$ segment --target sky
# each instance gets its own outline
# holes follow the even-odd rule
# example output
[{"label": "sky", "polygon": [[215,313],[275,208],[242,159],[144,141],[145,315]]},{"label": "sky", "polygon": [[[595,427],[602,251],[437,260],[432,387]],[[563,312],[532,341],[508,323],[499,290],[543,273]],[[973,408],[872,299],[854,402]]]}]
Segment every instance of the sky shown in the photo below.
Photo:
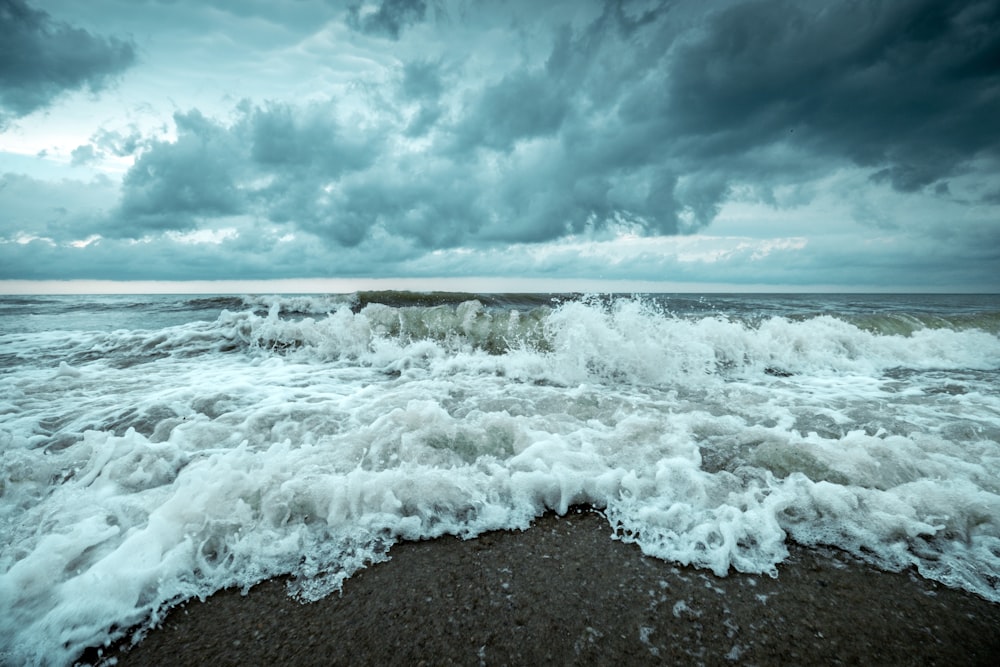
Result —
[{"label": "sky", "polygon": [[187,285],[270,281],[445,285],[660,285],[696,289],[1000,292],[1000,4],[989,0],[838,0],[598,1],[576,0],[0,0],[0,291],[72,281],[92,285],[185,280]]}]

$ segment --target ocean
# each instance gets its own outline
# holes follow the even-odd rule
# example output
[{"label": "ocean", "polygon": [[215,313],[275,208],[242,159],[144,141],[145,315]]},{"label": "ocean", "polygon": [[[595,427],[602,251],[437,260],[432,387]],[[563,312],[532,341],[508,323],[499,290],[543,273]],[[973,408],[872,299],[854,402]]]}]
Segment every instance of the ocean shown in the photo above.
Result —
[{"label": "ocean", "polygon": [[371,292],[328,296],[0,296],[0,664],[65,665],[86,649],[152,628],[172,605],[228,587],[248,588],[267,578],[289,574],[288,594],[310,601],[335,592],[356,570],[384,559],[393,543],[448,535],[472,538],[488,530],[527,528],[536,516],[582,504],[602,510],[614,538],[637,544],[647,555],[724,574],[734,570],[775,576],[790,544],[835,546],[887,571],[911,569],[929,579],[1000,602],[1000,297],[984,295],[622,295]]}]

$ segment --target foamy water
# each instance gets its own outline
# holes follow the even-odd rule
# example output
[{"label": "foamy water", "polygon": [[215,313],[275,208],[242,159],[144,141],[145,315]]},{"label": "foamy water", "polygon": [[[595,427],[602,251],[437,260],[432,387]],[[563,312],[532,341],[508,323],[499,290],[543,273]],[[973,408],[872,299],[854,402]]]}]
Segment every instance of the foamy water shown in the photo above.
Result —
[{"label": "foamy water", "polygon": [[1000,602],[1000,307],[996,298],[842,297],[567,298],[383,294],[324,297],[98,297],[4,298],[0,322],[0,663],[67,664],[84,649],[156,623],[170,604],[285,573],[295,577],[289,593],[309,600],[328,594],[359,568],[384,558],[392,543],[452,534],[470,538],[491,529],[526,527],[539,514],[584,502],[603,509],[618,538],[635,542],[650,555],[712,570],[775,574],[790,542],[839,546],[887,570],[915,567],[922,575]]}]

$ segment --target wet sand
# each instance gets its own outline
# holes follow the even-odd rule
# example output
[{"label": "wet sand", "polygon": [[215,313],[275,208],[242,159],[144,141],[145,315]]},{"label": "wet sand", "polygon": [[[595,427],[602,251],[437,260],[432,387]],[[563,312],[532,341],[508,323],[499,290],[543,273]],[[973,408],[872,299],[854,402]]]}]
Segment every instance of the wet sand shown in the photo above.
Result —
[{"label": "wet sand", "polygon": [[579,508],[564,517],[545,516],[526,531],[492,533],[467,541],[451,538],[396,545],[389,560],[361,571],[345,583],[343,592],[306,605],[287,597],[284,581],[267,581],[243,595],[233,589],[176,608],[136,646],[102,651],[121,665],[426,665],[606,665],[615,664],[794,665],[1000,665],[1000,605],[918,578],[914,573],[882,573],[836,550],[792,547],[790,559],[780,566],[779,578],[733,573],[724,578],[643,556],[637,547],[610,539],[610,528],[603,516]]}]

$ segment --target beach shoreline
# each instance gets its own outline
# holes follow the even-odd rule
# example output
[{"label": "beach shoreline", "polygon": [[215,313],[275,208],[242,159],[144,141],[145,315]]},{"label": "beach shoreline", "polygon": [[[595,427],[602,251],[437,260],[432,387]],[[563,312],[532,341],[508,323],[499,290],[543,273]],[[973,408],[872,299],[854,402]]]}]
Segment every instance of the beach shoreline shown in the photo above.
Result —
[{"label": "beach shoreline", "polygon": [[346,581],[342,592],[305,605],[288,596],[284,580],[267,580],[244,594],[231,589],[177,606],[134,647],[127,641],[83,655],[84,661],[133,665],[352,664],[460,664],[464,665],[597,664],[626,661],[630,664],[861,664],[988,665],[1000,654],[1000,606],[969,593],[952,589],[909,573],[884,573],[838,550],[790,545],[790,557],[779,565],[779,577],[731,572],[727,577],[646,557],[636,546],[612,539],[607,519],[589,508],[573,508],[565,517],[547,513],[525,531],[498,531],[465,541],[453,537],[397,544],[390,552],[391,559],[362,570]]}]

